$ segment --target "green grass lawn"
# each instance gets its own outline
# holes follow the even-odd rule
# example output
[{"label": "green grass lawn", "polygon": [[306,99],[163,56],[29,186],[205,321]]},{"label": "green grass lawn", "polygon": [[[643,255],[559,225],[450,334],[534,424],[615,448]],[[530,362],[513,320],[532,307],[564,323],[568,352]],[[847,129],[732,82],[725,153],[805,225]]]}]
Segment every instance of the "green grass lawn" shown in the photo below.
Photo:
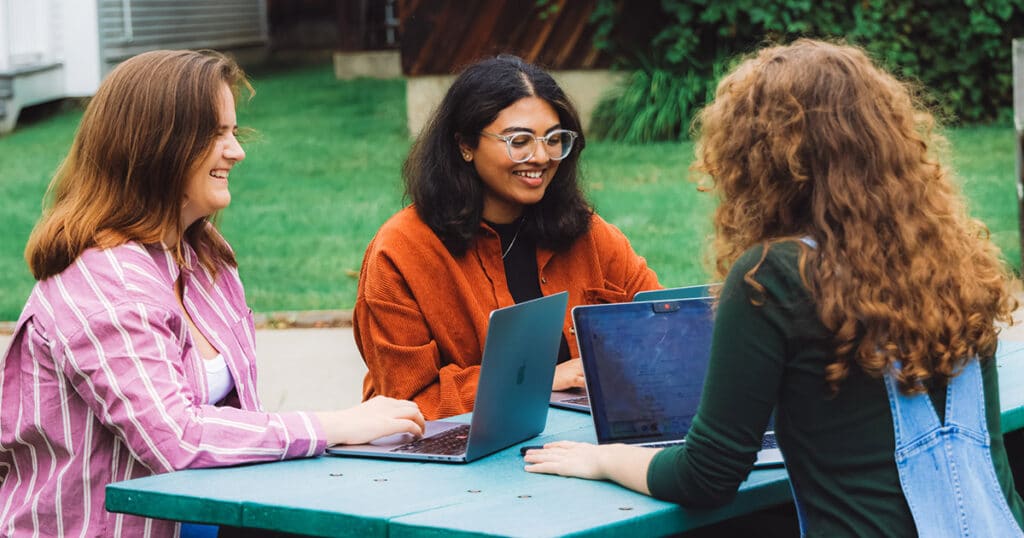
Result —
[{"label": "green grass lawn", "polygon": [[[245,145],[248,158],[231,173],[233,205],[220,216],[220,226],[236,250],[251,307],[258,311],[352,308],[357,274],[365,246],[381,223],[403,206],[400,167],[410,143],[405,133],[404,84],[399,81],[336,81],[327,66],[284,72],[267,72],[252,77],[257,93],[252,101],[239,107],[239,122],[257,131]],[[599,213],[624,231],[667,286],[706,281],[704,244],[710,231],[709,216],[715,204],[709,194],[699,193],[688,179],[693,144],[662,143],[639,146],[591,141],[583,155],[584,185]],[[5,201],[4,233],[0,235],[0,320],[15,320],[33,283],[21,255],[27,238],[38,215],[47,183],[69,146],[82,112],[71,110],[25,125],[0,140],[0,193]],[[950,132],[954,161],[975,216],[987,222],[997,243],[1016,269],[1020,264],[1014,173],[1014,135],[1010,126],[962,128]]]}]

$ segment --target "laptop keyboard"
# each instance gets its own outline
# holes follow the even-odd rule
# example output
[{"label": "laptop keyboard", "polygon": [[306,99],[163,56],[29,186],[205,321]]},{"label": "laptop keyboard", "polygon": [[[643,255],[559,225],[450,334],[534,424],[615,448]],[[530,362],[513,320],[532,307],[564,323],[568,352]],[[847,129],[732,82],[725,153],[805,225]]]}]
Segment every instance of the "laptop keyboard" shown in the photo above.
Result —
[{"label": "laptop keyboard", "polygon": [[589,396],[582,396],[580,397],[570,398],[562,400],[561,402],[564,403],[580,405],[589,407],[590,405]]},{"label": "laptop keyboard", "polygon": [[392,449],[390,452],[435,454],[446,455],[458,455],[466,452],[470,425],[464,424],[436,435],[420,439]]}]

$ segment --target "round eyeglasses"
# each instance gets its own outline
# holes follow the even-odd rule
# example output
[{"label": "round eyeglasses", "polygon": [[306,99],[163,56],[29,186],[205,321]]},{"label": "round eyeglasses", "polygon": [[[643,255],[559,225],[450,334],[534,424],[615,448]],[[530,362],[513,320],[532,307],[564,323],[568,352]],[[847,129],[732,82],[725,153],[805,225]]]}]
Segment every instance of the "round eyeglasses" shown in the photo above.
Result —
[{"label": "round eyeglasses", "polygon": [[579,135],[572,130],[558,129],[538,138],[531,133],[525,132],[515,132],[505,135],[496,134],[480,131],[484,135],[505,142],[510,159],[516,163],[522,163],[528,161],[535,155],[537,142],[541,142],[550,159],[557,161],[564,159],[570,154],[574,141]]}]

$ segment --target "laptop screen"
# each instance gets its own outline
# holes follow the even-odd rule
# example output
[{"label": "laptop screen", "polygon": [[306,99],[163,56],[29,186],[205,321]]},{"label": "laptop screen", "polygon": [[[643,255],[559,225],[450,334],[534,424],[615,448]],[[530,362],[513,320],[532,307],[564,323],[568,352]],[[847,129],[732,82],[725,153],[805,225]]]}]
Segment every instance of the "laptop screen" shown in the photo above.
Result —
[{"label": "laptop screen", "polygon": [[598,443],[642,443],[683,439],[688,431],[698,406],[710,355],[713,315],[710,298],[669,301],[639,302],[576,307],[573,315],[586,374]]}]

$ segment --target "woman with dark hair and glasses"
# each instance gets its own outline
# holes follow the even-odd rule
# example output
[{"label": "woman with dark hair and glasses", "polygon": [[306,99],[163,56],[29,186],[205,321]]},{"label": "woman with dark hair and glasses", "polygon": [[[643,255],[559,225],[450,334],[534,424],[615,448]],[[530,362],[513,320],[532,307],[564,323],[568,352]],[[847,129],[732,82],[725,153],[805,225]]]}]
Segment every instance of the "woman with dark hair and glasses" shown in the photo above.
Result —
[{"label": "woman with dark hair and glasses", "polygon": [[[458,76],[412,148],[403,170],[407,195],[413,203],[385,222],[366,250],[354,313],[355,339],[369,369],[364,385],[364,398],[381,395],[413,400],[430,419],[472,411],[489,314],[491,310],[568,289],[570,305],[628,301],[635,292],[660,287],[655,274],[632,249],[624,234],[594,213],[579,187],[578,161],[585,144],[577,111],[549,73],[514,56],[500,56],[473,64]],[[583,372],[567,315],[553,390],[584,387]]]}]

